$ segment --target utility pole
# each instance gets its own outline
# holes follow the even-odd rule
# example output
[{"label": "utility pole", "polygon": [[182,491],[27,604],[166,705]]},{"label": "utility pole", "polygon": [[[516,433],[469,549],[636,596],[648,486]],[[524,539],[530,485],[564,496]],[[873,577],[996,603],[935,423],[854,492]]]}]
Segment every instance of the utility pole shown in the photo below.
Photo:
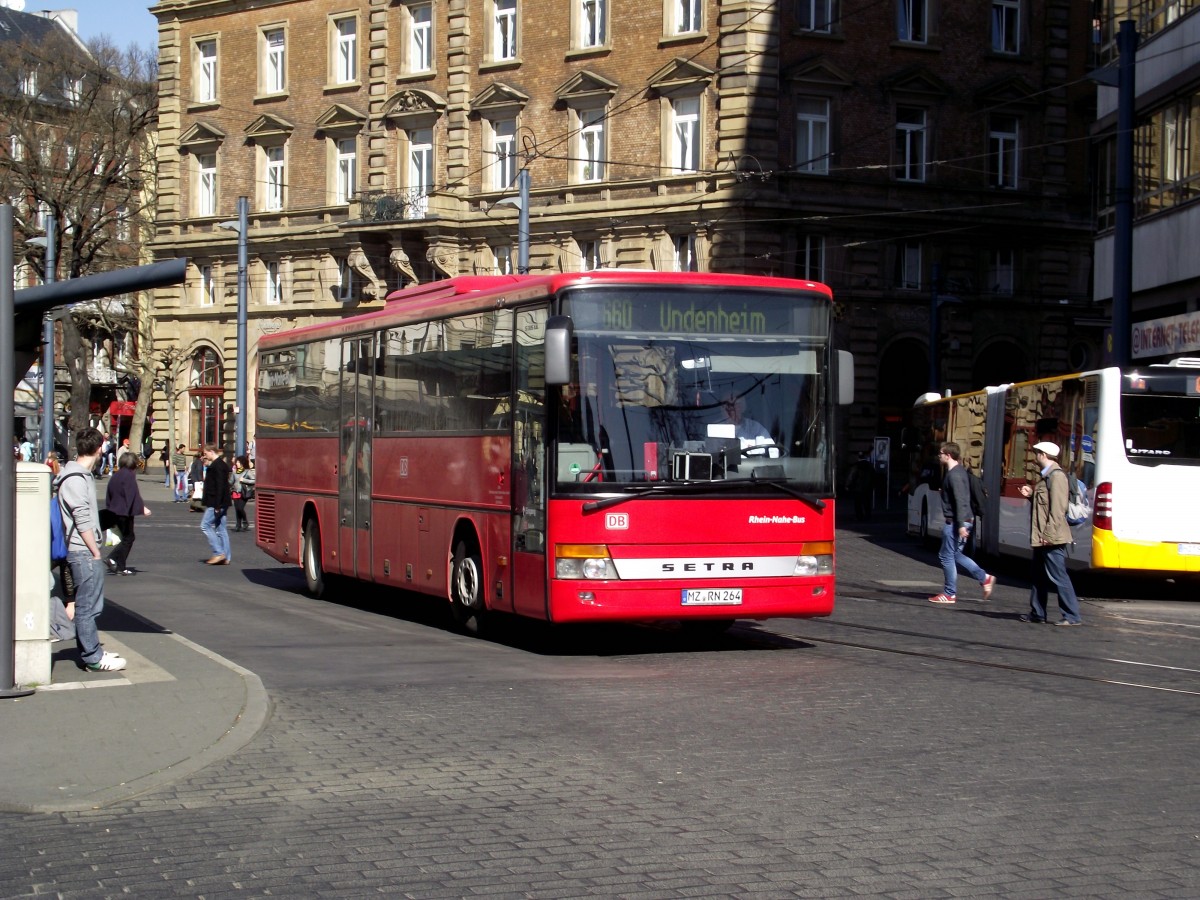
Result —
[{"label": "utility pole", "polygon": [[518,274],[529,274],[529,212],[530,190],[530,174],[528,168],[522,168],[518,174],[519,201],[518,238]]},{"label": "utility pole", "polygon": [[1130,365],[1133,243],[1133,221],[1135,109],[1135,72],[1138,37],[1134,20],[1126,19],[1121,22],[1117,38],[1118,54],[1118,92],[1114,210],[1112,329],[1112,354],[1114,364],[1121,367]]},{"label": "utility pole", "polygon": [[[54,366],[55,358],[54,345],[55,333],[53,312],[47,312],[43,321],[42,401],[41,454],[42,459],[48,458],[54,451],[54,407],[55,379]],[[57,261],[57,217],[51,214],[46,221],[46,243],[43,282],[49,284],[55,282]]]}]

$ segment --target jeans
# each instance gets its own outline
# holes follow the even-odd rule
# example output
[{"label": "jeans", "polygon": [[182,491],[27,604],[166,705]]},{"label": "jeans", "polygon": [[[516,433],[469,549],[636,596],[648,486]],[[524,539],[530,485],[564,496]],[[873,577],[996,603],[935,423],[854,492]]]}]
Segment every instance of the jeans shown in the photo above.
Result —
[{"label": "jeans", "polygon": [[174,499],[178,501],[185,501],[189,499],[188,494],[188,480],[186,472],[179,471],[175,473],[174,495]]},{"label": "jeans", "polygon": [[943,534],[939,557],[944,573],[944,582],[943,593],[951,597],[957,596],[957,567],[961,566],[966,573],[981,583],[987,578],[986,572],[963,552],[967,540],[959,538],[954,523],[945,523],[943,530]]},{"label": "jeans", "polygon": [[97,664],[104,654],[99,639],[96,619],[103,610],[104,600],[104,565],[102,560],[93,558],[90,551],[72,551],[67,558],[75,580],[75,627],[77,644],[82,662],[86,664]]},{"label": "jeans", "polygon": [[226,509],[206,508],[201,524],[201,529],[208,540],[213,554],[223,556],[227,559],[231,559],[230,543],[226,523]]},{"label": "jeans", "polygon": [[1030,601],[1030,617],[1037,620],[1046,620],[1049,591],[1052,585],[1057,594],[1059,607],[1065,621],[1076,622],[1081,621],[1078,600],[1066,568],[1066,545],[1033,547],[1033,565]]}]

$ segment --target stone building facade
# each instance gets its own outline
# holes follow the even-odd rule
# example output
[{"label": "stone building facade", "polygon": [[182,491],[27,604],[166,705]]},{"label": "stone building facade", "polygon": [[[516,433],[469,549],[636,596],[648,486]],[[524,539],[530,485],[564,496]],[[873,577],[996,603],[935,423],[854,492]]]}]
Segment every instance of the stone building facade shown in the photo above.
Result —
[{"label": "stone building facade", "polygon": [[[1088,11],[1067,0],[897,0],[855,8],[829,0],[160,0],[160,195],[156,254],[191,259],[189,283],[156,295],[156,337],[191,360],[165,388],[190,409],[182,434],[191,447],[217,435],[222,404],[232,402],[235,365],[236,233],[219,226],[235,216],[237,196],[249,197],[248,366],[254,385],[254,346],[263,333],[377,308],[395,287],[461,273],[515,271],[517,250],[516,173],[529,169],[530,271],[641,267],[777,274],[824,280],[836,291],[839,344],[858,355],[859,398],[844,426],[849,451],[899,427],[897,416],[929,385],[960,389],[1067,368],[1099,346],[1088,324],[1091,226],[1086,136],[1094,92],[1079,81],[1088,68]],[[930,307],[940,308],[938,372],[929,367]]]}]

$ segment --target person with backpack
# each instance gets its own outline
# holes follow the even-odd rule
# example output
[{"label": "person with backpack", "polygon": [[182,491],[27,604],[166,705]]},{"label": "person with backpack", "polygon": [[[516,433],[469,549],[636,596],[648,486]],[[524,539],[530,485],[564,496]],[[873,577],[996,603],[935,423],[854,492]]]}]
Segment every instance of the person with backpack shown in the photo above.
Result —
[{"label": "person with backpack", "polygon": [[944,586],[940,593],[929,598],[929,602],[940,605],[950,605],[956,602],[957,570],[960,565],[968,575],[979,581],[982,587],[982,601],[989,601],[994,588],[995,577],[987,573],[964,552],[974,526],[968,470],[961,465],[961,447],[955,442],[946,442],[940,446],[939,459],[945,469],[941,491],[944,518],[943,535],[939,556],[944,575]]},{"label": "person with backpack", "polygon": [[1062,619],[1054,624],[1062,626],[1077,626],[1082,624],[1077,596],[1066,567],[1066,548],[1073,540],[1067,518],[1067,509],[1070,492],[1069,475],[1058,465],[1060,446],[1050,441],[1041,441],[1032,446],[1041,476],[1036,485],[1023,484],[1019,489],[1021,495],[1031,500],[1031,518],[1030,535],[1033,563],[1029,613],[1019,617],[1022,622],[1046,623],[1048,614],[1047,605],[1051,585],[1056,590]]},{"label": "person with backpack", "polygon": [[75,434],[76,458],[65,465],[55,484],[67,542],[67,558],[75,583],[75,624],[77,644],[83,666],[92,671],[120,671],[126,667],[126,660],[119,655],[104,650],[100,642],[96,621],[104,607],[104,568],[99,537],[99,516],[93,470],[100,456],[104,438],[97,429],[88,426]]}]

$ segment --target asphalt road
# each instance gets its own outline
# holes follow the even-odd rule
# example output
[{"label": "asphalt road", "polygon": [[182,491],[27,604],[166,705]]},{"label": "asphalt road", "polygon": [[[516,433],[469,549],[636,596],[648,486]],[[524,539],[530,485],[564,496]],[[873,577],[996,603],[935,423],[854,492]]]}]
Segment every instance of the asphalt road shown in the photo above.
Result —
[{"label": "asphalt road", "polygon": [[409,596],[342,584],[333,603],[304,597],[299,569],[281,567],[255,550],[249,535],[233,533],[234,565],[208,568],[198,517],[179,505],[156,503],[130,559],[140,574],[111,583],[109,596],[118,603],[259,674],[274,705],[265,729],[239,753],[151,794],[91,812],[3,817],[0,896],[307,896],[716,897],[853,896],[1200,897],[1200,779],[1195,772],[1200,715],[1200,606],[1177,587],[1145,584],[1084,591],[1084,628],[1021,625],[1028,590],[1021,566],[1002,567],[993,601],[935,608],[924,600],[941,586],[933,554],[902,536],[899,519],[839,533],[839,605],[830,620],[745,622],[720,639],[694,640],[667,626],[556,629],[506,621],[489,641],[455,634],[439,605]]}]

